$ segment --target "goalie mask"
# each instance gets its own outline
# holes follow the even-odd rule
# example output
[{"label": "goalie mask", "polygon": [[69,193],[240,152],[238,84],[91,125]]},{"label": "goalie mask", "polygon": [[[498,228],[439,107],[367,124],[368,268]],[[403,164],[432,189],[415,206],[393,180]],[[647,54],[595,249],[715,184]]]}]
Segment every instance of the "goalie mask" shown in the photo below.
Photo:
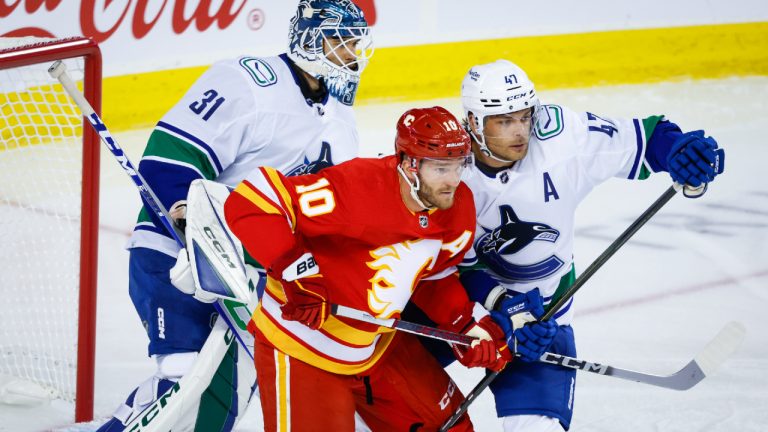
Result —
[{"label": "goalie mask", "polygon": [[529,137],[535,125],[540,103],[535,91],[534,85],[523,70],[516,65],[506,60],[497,60],[496,62],[474,66],[470,70],[462,82],[461,93],[462,104],[466,117],[469,122],[469,113],[473,114],[476,133],[471,128],[467,129],[485,155],[502,162],[513,162],[494,155],[487,147],[483,133],[486,117],[512,113],[524,110],[531,109]]},{"label": "goalie mask", "polygon": [[346,105],[353,105],[361,73],[373,53],[373,46],[370,37],[370,31],[361,9],[350,0],[300,0],[297,11],[291,22],[288,56],[300,67],[315,78],[323,78],[331,95]]}]

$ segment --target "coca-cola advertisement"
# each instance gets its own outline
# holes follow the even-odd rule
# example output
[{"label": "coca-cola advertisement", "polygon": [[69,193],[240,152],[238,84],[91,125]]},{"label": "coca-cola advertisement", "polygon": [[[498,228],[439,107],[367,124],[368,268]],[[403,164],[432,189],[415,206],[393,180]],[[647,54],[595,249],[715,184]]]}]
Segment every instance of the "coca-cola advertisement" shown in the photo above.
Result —
[{"label": "coca-cola advertisement", "polygon": [[[88,36],[99,43],[105,58],[105,75],[115,75],[206,64],[220,59],[244,54],[269,55],[284,51],[287,44],[288,24],[298,2],[293,0],[84,0],[80,1],[48,0],[0,0],[0,36],[30,36],[51,37]],[[370,23],[376,22],[375,0],[355,0],[364,10]]]}]

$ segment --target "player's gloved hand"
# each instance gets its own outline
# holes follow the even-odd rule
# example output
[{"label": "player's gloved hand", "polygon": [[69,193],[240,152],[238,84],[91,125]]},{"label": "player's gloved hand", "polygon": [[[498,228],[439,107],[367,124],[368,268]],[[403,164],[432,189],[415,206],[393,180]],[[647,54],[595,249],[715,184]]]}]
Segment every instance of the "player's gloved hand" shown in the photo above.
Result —
[{"label": "player's gloved hand", "polygon": [[330,313],[327,291],[323,283],[322,275],[319,274],[319,268],[312,254],[299,249],[276,260],[267,272],[269,276],[281,282],[287,301],[282,307],[282,319],[298,321],[313,329],[318,329],[324,324]]},{"label": "player's gloved hand", "polygon": [[171,268],[169,273],[171,282],[175,287],[184,293],[192,296],[199,301],[206,303],[212,303],[216,301],[217,297],[199,288],[192,273],[192,268],[190,263],[188,254],[186,248],[181,248],[175,265]]},{"label": "player's gloved hand", "polygon": [[[724,169],[724,149],[719,148],[714,138],[704,136],[704,131],[700,130],[685,133],[676,139],[667,158],[668,171],[674,181],[682,185],[688,185],[694,188],[702,187],[706,188],[706,184],[714,180],[717,175],[722,173]],[[701,193],[685,194],[689,197],[697,197],[703,194],[706,189],[702,189]]]},{"label": "player's gloved hand", "polygon": [[497,322],[504,332],[509,349],[520,357],[524,362],[532,362],[537,361],[553,342],[558,330],[558,325],[554,319],[543,321],[537,321],[545,313],[538,287],[526,293],[513,296],[507,295],[500,300],[497,310],[491,312],[493,319]]},{"label": "player's gloved hand", "polygon": [[497,371],[502,370],[507,362],[511,361],[513,358],[507,347],[504,333],[500,327],[493,321],[488,314],[476,321],[469,312],[468,319],[458,318],[453,325],[445,326],[448,330],[459,332],[478,339],[469,346],[453,344],[451,346],[457,359],[467,368],[482,367]]},{"label": "player's gloved hand", "polygon": [[176,202],[169,208],[168,213],[174,223],[180,230],[184,231],[186,227],[186,218],[187,200],[181,200]]}]

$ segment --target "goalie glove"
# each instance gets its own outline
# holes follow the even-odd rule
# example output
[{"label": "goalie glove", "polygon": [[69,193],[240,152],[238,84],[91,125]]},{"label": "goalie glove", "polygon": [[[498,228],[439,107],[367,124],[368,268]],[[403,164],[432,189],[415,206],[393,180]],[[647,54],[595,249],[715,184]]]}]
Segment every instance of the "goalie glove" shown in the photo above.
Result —
[{"label": "goalie glove", "polygon": [[526,293],[513,296],[506,295],[499,300],[497,310],[492,311],[491,315],[504,332],[509,349],[520,357],[524,362],[534,362],[538,360],[553,342],[558,330],[558,325],[554,319],[543,321],[538,321],[545,313],[538,287]]},{"label": "goalie glove", "polygon": [[270,277],[279,281],[282,285],[287,301],[281,308],[283,319],[297,321],[315,330],[321,328],[330,314],[330,306],[327,301],[328,295],[319,271],[319,267],[311,253],[298,249],[275,261],[267,272]]},{"label": "goalie glove", "polygon": [[468,304],[469,311],[458,317],[453,324],[444,327],[449,330],[462,333],[468,336],[478,338],[469,346],[450,344],[454,354],[461,364],[468,368],[477,367],[482,367],[497,371],[501,371],[512,358],[505,341],[505,335],[503,331],[479,304],[473,302]]},{"label": "goalie glove", "polygon": [[192,268],[189,261],[189,256],[186,249],[182,248],[179,253],[176,263],[170,270],[170,280],[173,285],[182,292],[186,294],[191,295],[196,299],[204,303],[212,303],[217,301],[217,297],[206,291],[198,287],[193,274]]},{"label": "goalie glove", "polygon": [[186,226],[186,220],[187,200],[181,200],[174,203],[168,211],[168,213],[171,218],[176,226],[183,231],[185,230]]},{"label": "goalie glove", "polygon": [[[186,248],[182,248],[179,253],[176,264],[170,269],[169,274],[172,285],[184,293],[192,296],[199,301],[206,303],[215,303],[220,297],[213,294],[206,290],[200,288],[195,280],[192,267],[189,261],[189,255]],[[257,268],[249,264],[245,263],[245,274],[248,287],[255,292],[259,282],[260,276]]]}]

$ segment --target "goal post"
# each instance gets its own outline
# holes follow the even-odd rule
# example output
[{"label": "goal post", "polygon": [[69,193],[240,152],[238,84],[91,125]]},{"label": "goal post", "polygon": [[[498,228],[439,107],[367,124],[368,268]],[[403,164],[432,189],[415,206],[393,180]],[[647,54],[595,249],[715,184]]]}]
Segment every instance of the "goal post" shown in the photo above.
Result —
[{"label": "goal post", "polygon": [[75,422],[88,421],[93,419],[99,184],[99,137],[84,121],[81,113],[57,82],[47,74],[47,69],[56,59],[65,61],[95,111],[99,113],[101,105],[101,55],[97,44],[89,39],[75,37],[60,39],[23,38],[0,38],[0,215],[4,253],[0,251],[0,297],[3,305],[0,320],[0,374],[15,378],[33,388],[42,389],[47,396],[75,403]]}]

